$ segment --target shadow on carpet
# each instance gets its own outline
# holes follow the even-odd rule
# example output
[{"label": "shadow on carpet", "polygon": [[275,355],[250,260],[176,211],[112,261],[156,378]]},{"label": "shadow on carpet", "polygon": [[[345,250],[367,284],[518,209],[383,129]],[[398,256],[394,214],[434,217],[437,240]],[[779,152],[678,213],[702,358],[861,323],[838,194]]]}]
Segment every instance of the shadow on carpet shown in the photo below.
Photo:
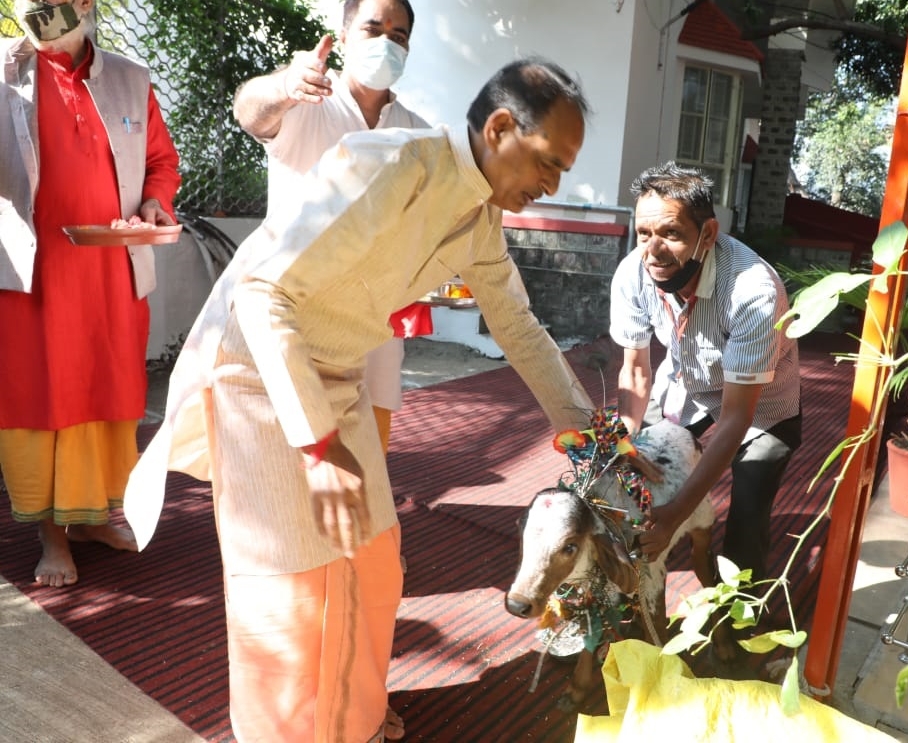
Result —
[{"label": "shadow on carpet", "polygon": [[[528,692],[541,653],[532,626],[505,613],[502,594],[513,577],[518,555],[517,519],[536,491],[555,484],[566,463],[551,447],[552,431],[525,386],[509,367],[405,393],[403,410],[395,418],[389,461],[408,564],[389,679],[391,703],[406,719],[408,741],[570,741],[576,719],[557,710],[556,703],[566,684],[569,667],[546,657],[536,691]],[[40,555],[34,526],[12,523],[7,498],[0,504],[0,572],[140,688],[212,743],[234,740],[229,726],[223,595],[209,485],[172,472],[160,525],[149,547],[139,555],[116,552],[97,544],[73,544],[81,582],[65,591],[33,585],[33,569]],[[853,375],[849,366],[834,366],[829,353],[849,348],[803,343],[801,353],[806,440],[793,459],[774,509],[771,572],[777,575],[788,558],[793,540],[827,499],[828,482],[805,495],[806,485],[847,423],[825,411],[847,411]],[[792,578],[793,601],[801,627],[810,627],[825,526],[812,535]],[[572,350],[566,355],[595,402],[614,401],[614,386],[604,385],[598,366],[608,354],[595,344]],[[681,544],[669,559],[669,607],[698,587]],[[724,479],[712,494],[719,519],[713,545],[720,546],[729,485]],[[154,430],[142,427],[139,445],[145,444]]]}]

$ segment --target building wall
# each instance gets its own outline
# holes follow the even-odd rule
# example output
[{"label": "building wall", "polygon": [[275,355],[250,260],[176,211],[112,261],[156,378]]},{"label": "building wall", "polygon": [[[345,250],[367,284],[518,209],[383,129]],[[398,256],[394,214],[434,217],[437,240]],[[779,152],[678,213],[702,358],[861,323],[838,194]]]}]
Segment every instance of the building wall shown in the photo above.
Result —
[{"label": "building wall", "polygon": [[629,191],[630,184],[643,170],[676,156],[681,74],[681,69],[677,63],[677,38],[686,17],[676,18],[687,2],[644,3],[640,3],[634,20],[632,56],[630,60],[630,77],[628,91],[627,117],[622,126],[620,187],[616,203],[630,205],[632,201]]},{"label": "building wall", "polygon": [[[529,229],[518,226],[504,229],[509,251],[518,267],[527,289],[533,311],[557,339],[570,338],[592,339],[606,332],[608,326],[609,286],[620,256],[627,250],[627,225],[613,222],[575,223],[553,222],[549,229]],[[149,297],[152,320],[146,359],[166,359],[178,350],[208,295],[219,272],[208,253],[210,249],[203,236],[185,229],[179,243],[155,247],[159,286]],[[209,220],[239,245],[258,225],[255,220],[225,218]],[[534,223],[534,219],[508,216],[509,223],[515,225]]]},{"label": "building wall", "polygon": [[[572,170],[564,176],[557,198],[587,203],[628,204],[629,198],[621,167],[625,159],[647,164],[657,150],[660,83],[653,83],[653,76],[661,74],[657,67],[658,27],[673,9],[677,14],[685,3],[680,0],[584,2],[569,0],[554,4],[537,0],[465,0],[461,2],[439,2],[435,0],[411,0],[416,17],[406,71],[395,87],[401,100],[433,124],[458,124],[464,121],[468,106],[488,78],[504,64],[524,55],[544,55],[579,77],[592,109],[584,146]],[[339,28],[338,3],[332,0],[318,2],[328,26]],[[632,61],[641,56],[645,63],[631,76]],[[634,37],[643,27],[650,33],[638,42]],[[628,111],[633,98],[634,111]]]},{"label": "building wall", "polygon": [[[505,234],[510,255],[517,265],[529,296],[532,310],[555,339],[573,338],[591,340],[607,332],[609,321],[610,283],[625,248],[627,226],[614,224],[600,225],[603,229],[580,223],[555,225],[558,230],[505,227]],[[519,224],[520,220],[510,219],[511,224]]]}]

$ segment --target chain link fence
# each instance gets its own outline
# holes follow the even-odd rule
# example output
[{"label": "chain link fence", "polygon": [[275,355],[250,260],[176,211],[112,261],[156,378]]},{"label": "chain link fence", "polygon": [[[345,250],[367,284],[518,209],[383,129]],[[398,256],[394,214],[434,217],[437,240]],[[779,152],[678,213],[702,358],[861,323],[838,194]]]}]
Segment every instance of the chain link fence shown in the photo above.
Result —
[{"label": "chain link fence", "polygon": [[[239,129],[231,113],[234,92],[241,83],[286,63],[294,50],[313,48],[325,30],[321,21],[312,15],[307,3],[296,0],[246,0],[232,3],[221,0],[98,0],[95,9],[96,38],[98,46],[147,63],[159,105],[181,158],[182,184],[174,206],[183,214],[193,216],[264,216],[267,198],[266,159],[261,145]],[[13,0],[0,0],[0,36],[18,36],[23,34],[15,20]],[[337,58],[328,61],[337,66]]]}]

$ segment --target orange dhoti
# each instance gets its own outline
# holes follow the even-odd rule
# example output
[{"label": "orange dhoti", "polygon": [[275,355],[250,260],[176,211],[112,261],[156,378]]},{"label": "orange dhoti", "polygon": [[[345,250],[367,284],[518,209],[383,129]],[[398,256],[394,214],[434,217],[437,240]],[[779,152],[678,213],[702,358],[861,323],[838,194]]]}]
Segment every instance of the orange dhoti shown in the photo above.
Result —
[{"label": "orange dhoti", "polygon": [[359,549],[352,559],[343,558],[305,572],[282,575],[225,575],[225,584],[230,674],[230,707],[233,730],[238,741],[337,743],[362,743],[379,739],[387,709],[386,681],[403,578],[400,565],[400,527],[396,524]]}]

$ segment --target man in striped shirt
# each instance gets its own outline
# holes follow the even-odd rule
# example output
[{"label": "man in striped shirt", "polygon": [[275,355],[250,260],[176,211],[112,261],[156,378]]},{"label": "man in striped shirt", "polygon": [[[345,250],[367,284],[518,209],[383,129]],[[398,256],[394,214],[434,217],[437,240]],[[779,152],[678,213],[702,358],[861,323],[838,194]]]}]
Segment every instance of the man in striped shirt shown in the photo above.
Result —
[{"label": "man in striped shirt", "polygon": [[[637,248],[620,263],[612,282],[610,335],[624,350],[617,401],[624,421],[632,432],[664,416],[690,429],[698,437],[713,427],[699,464],[669,504],[653,508],[650,527],[639,538],[646,557],[658,556],[673,534],[731,465],[733,485],[722,553],[741,569],[752,568],[754,581],[766,576],[772,505],[786,467],[801,438],[800,386],[797,343],[773,327],[789,308],[785,287],[774,269],[747,246],[720,231],[713,207],[712,182],[698,171],[669,162],[645,171],[630,187],[636,199],[635,222]],[[653,374],[649,348],[653,334],[667,349],[666,358]]]}]

